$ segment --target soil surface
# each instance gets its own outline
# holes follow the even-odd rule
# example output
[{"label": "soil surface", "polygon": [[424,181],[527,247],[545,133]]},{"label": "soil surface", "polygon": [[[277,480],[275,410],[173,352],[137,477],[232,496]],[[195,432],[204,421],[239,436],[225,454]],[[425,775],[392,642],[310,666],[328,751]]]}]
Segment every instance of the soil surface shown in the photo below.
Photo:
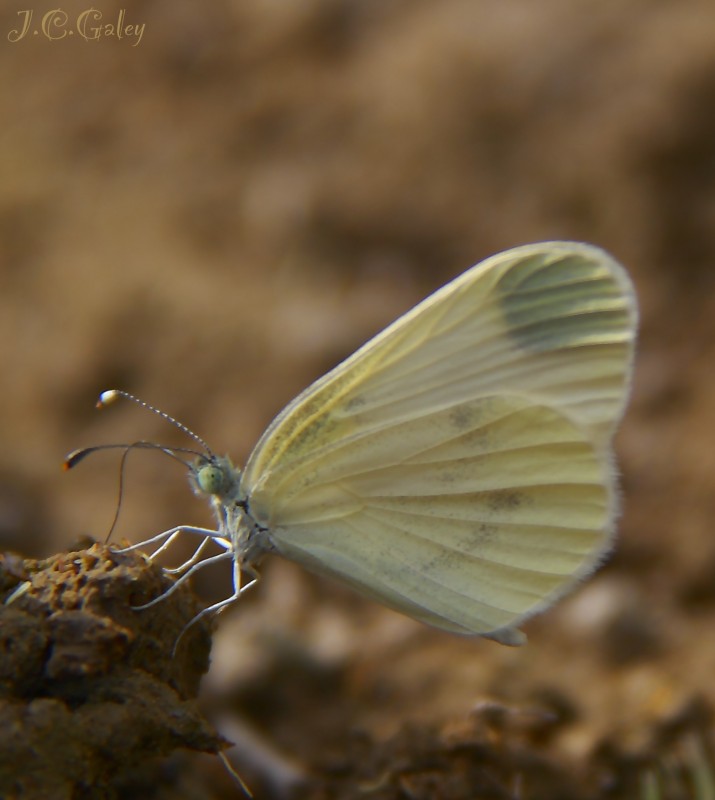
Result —
[{"label": "soil surface", "polygon": [[[168,751],[185,735],[184,747],[212,752],[229,739],[228,759],[260,798],[509,798],[513,800],[715,798],[714,704],[715,508],[715,6],[711,0],[495,3],[484,0],[238,0],[208,4],[153,0],[88,4],[34,5],[10,0],[0,7],[0,400],[0,551],[6,552],[4,597],[28,577],[28,559],[76,559],[82,537],[107,538],[117,506],[121,456],[114,450],[95,454],[66,475],[60,469],[65,454],[77,447],[146,440],[184,447],[187,439],[159,418],[124,403],[97,412],[93,404],[102,389],[123,388],[168,411],[241,464],[272,417],[305,386],[430,292],[486,255],[521,243],[571,238],[602,245],[629,269],[638,290],[642,317],[632,402],[616,440],[623,500],[617,545],[602,570],[525,628],[529,643],[518,649],[433,631],[279,559],[267,560],[260,584],[216,621],[210,668],[200,684],[200,715],[146,715],[146,737],[131,740],[110,777],[58,797],[230,798],[242,793],[215,756]],[[61,676],[88,657],[93,680],[130,659],[128,597],[119,592],[115,630],[104,617],[90,621],[103,647],[62,658],[46,648],[59,629],[28,625],[19,597],[10,604],[18,634],[0,633],[4,669],[12,651],[43,678],[21,684],[23,701],[58,715],[50,730],[82,730],[76,695],[60,709],[46,681],[53,654]],[[179,523],[207,525],[211,513],[188,489],[181,466],[159,453],[131,452],[122,472],[121,511],[112,541],[143,539]],[[0,729],[1,769],[15,766],[14,798],[37,798],[18,752],[22,716]],[[194,583],[204,605],[230,593],[230,571],[221,563]],[[97,739],[78,745],[77,763],[97,766]],[[176,564],[191,554],[189,541],[171,554]],[[170,667],[158,679],[172,687]]]}]

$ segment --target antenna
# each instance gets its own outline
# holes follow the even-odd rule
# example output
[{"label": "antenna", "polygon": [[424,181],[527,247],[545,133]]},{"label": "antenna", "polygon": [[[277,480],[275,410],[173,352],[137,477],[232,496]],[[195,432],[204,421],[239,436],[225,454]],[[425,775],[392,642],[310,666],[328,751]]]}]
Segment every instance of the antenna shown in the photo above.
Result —
[{"label": "antenna", "polygon": [[179,456],[178,453],[183,453],[198,457],[205,457],[202,453],[189,448],[171,447],[148,441],[137,441],[132,443],[115,443],[98,445],[79,449],[73,451],[67,455],[63,463],[63,470],[67,471],[74,468],[79,462],[92,453],[103,450],[114,449],[121,449],[127,451],[134,449],[151,449],[160,451],[180,462],[189,469],[191,469],[191,464]]},{"label": "antenna", "polygon": [[104,391],[100,395],[95,407],[101,409],[114,402],[120,397],[130,400],[142,407],[156,414],[180,430],[200,445],[210,457],[215,458],[215,455],[204,440],[185,425],[167,413],[155,407],[133,395],[123,390],[112,389]]}]

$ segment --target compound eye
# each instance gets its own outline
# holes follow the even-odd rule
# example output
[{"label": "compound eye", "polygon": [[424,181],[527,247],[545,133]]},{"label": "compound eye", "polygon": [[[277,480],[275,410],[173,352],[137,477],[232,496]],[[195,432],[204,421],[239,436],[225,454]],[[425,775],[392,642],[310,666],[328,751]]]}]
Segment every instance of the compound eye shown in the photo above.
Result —
[{"label": "compound eye", "polygon": [[196,479],[198,486],[202,492],[213,495],[221,493],[225,486],[226,478],[224,471],[219,467],[211,464],[200,467],[196,474]]}]

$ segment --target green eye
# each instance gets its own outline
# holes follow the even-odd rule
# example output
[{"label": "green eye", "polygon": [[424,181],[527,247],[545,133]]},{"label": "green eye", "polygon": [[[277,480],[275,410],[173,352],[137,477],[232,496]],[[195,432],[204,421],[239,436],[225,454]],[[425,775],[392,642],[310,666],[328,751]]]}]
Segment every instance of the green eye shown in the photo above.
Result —
[{"label": "green eye", "polygon": [[196,474],[196,481],[201,491],[207,494],[219,494],[225,486],[226,480],[224,472],[220,467],[213,465],[205,465],[198,470]]}]

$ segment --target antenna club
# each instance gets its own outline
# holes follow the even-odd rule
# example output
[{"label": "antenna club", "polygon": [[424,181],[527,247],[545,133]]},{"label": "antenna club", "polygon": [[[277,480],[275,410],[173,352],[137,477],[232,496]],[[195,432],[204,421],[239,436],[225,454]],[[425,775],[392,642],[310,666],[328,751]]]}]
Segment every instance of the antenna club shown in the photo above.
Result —
[{"label": "antenna club", "polygon": [[102,408],[116,401],[122,394],[117,390],[113,389],[109,390],[103,391],[100,395],[96,405],[97,408]]},{"label": "antenna club", "polygon": [[72,452],[67,455],[62,465],[63,471],[68,471],[76,466],[93,448],[85,448],[72,451]]}]

